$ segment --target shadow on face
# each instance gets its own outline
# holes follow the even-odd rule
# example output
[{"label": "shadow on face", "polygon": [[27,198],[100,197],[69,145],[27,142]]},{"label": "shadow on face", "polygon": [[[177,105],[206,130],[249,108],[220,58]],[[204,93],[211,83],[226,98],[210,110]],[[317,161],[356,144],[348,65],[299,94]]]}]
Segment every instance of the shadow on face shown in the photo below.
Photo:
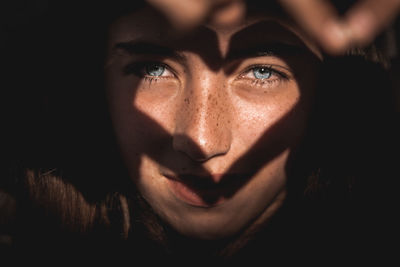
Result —
[{"label": "shadow on face", "polygon": [[[131,177],[141,193],[160,216],[177,228],[183,227],[183,232],[200,235],[202,227],[219,229],[229,221],[238,220],[238,224],[226,232],[233,233],[266,211],[286,190],[288,165],[289,159],[305,134],[308,114],[312,104],[317,78],[318,58],[301,39],[280,21],[269,17],[250,18],[239,27],[226,29],[210,25],[201,26],[187,35],[176,38],[168,37],[168,31],[150,9],[122,18],[111,27],[106,68],[106,84],[111,116],[120,150]],[[190,223],[193,219],[197,220],[194,227]],[[207,220],[211,226],[203,226]]]}]

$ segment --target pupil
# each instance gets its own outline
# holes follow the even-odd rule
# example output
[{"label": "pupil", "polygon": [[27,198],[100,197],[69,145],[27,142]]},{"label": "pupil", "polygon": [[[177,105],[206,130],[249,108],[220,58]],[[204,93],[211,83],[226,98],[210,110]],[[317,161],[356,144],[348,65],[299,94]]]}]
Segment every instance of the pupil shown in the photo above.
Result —
[{"label": "pupil", "polygon": [[253,71],[253,73],[255,77],[255,78],[260,79],[268,79],[271,75],[271,71],[267,68],[255,68]]},{"label": "pupil", "polygon": [[146,72],[147,70],[147,74],[151,76],[160,76],[162,75],[164,71],[164,67],[160,65],[154,64],[149,66],[148,65]]}]

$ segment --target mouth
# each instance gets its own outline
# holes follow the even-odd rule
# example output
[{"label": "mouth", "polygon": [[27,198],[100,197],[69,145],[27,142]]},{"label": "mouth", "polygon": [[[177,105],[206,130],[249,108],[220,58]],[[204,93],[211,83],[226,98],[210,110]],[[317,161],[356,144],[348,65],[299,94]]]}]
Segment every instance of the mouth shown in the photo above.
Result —
[{"label": "mouth", "polygon": [[208,208],[220,205],[232,197],[248,179],[251,175],[247,174],[233,174],[202,176],[198,175],[184,174],[177,176],[169,174],[162,174],[167,180],[169,187],[173,194],[180,200],[192,206],[199,207]]}]

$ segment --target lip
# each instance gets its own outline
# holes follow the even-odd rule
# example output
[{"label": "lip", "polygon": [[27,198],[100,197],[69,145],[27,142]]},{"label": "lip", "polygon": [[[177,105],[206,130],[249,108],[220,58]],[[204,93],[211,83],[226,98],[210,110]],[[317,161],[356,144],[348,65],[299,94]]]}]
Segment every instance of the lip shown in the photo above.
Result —
[{"label": "lip", "polygon": [[[207,176],[203,176],[188,174],[184,174],[177,176],[169,174],[162,174],[167,180],[170,189],[178,199],[192,206],[199,207],[208,208],[220,205],[225,202],[234,195],[237,190],[243,185],[245,179],[248,179],[249,175],[219,175],[221,174]],[[224,177],[223,181],[216,183],[221,177]]]}]

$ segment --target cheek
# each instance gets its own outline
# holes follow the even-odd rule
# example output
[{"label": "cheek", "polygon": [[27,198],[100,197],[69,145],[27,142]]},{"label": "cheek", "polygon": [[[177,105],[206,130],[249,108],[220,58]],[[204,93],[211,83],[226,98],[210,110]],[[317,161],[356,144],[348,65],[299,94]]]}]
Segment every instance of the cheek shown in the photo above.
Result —
[{"label": "cheek", "polygon": [[130,162],[135,158],[140,158],[141,155],[149,155],[153,158],[162,147],[166,146],[170,138],[173,127],[175,108],[174,97],[176,93],[176,85],[169,83],[163,83],[163,86],[147,86],[137,78],[124,76],[113,73],[109,73],[106,81],[110,111],[115,131],[121,151],[125,159]]},{"label": "cheek", "polygon": [[[164,131],[171,135],[172,135],[174,127],[175,121],[175,115],[178,108],[177,97],[178,89],[179,87],[176,82],[173,81],[169,82],[164,82],[159,85],[152,85],[152,87],[147,86],[139,87],[135,97],[132,101],[131,106],[146,117],[153,122],[158,124]],[[142,127],[146,127],[146,125],[142,125]]]},{"label": "cheek", "polygon": [[247,143],[251,140],[253,144],[262,137],[269,137],[264,139],[277,138],[288,141],[304,129],[306,113],[304,111],[303,104],[300,98],[300,93],[298,88],[294,85],[284,90],[284,92],[269,93],[259,96],[253,100],[238,98],[236,99],[237,117],[235,129],[238,129],[237,134],[243,142]]}]

